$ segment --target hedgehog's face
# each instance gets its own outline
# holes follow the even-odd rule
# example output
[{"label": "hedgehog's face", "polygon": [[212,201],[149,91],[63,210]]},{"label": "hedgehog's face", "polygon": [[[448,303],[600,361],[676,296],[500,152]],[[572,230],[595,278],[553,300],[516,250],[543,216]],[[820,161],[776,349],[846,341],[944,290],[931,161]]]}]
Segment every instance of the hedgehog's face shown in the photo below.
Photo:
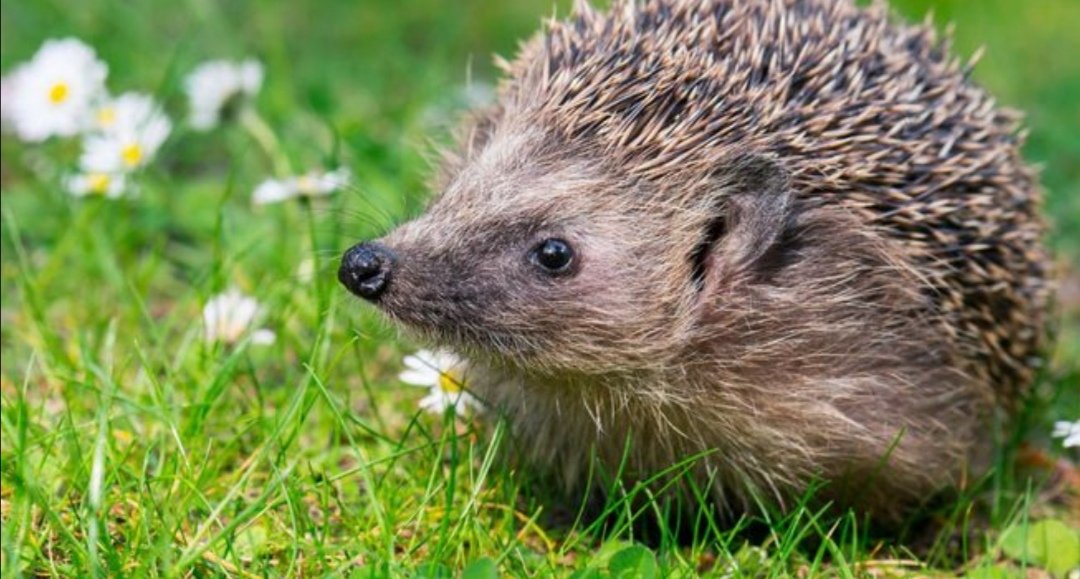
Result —
[{"label": "hedgehog's face", "polygon": [[378,241],[357,245],[345,254],[339,277],[349,289],[423,337],[466,353],[535,369],[595,373],[629,371],[656,364],[673,355],[686,328],[694,286],[690,255],[700,232],[676,225],[677,213],[641,201],[646,197],[625,188],[635,186],[605,174],[586,161],[545,158],[543,154],[510,155],[487,151],[461,170],[422,217],[403,225]]},{"label": "hedgehog's face", "polygon": [[606,374],[663,368],[673,359],[683,358],[692,341],[708,333],[709,304],[725,304],[725,294],[747,264],[762,257],[776,241],[787,219],[786,180],[772,163],[756,157],[735,158],[715,175],[690,186],[671,185],[666,190],[629,178],[582,153],[577,154],[527,133],[493,138],[458,170],[424,215],[375,242],[358,244],[345,254],[339,276],[344,285],[424,337],[471,355],[536,371]]}]

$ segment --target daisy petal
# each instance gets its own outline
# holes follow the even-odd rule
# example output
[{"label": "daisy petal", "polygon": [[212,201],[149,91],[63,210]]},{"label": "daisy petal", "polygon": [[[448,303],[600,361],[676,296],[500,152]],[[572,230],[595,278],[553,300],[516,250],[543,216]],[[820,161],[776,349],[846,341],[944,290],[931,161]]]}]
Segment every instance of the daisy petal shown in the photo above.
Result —
[{"label": "daisy petal", "polygon": [[403,358],[403,362],[406,367],[414,369],[435,369],[437,366],[434,361],[433,357],[429,351],[425,350],[421,350],[412,355],[408,355]]},{"label": "daisy petal", "polygon": [[271,330],[263,328],[265,329],[259,329],[251,333],[251,343],[257,345],[268,345],[273,344],[276,340],[276,334]]},{"label": "daisy petal", "polygon": [[188,97],[190,112],[189,123],[192,128],[201,131],[209,130],[217,126],[230,110],[234,110],[238,102],[242,107],[255,96],[262,84],[264,73],[262,65],[253,59],[240,62],[224,60],[215,60],[205,62],[192,71],[184,80],[184,89]]},{"label": "daisy petal", "polygon": [[443,414],[449,405],[449,400],[441,393],[437,392],[433,392],[419,401],[418,405],[421,409],[434,414]]},{"label": "daisy petal", "polygon": [[411,369],[403,371],[399,375],[399,380],[410,385],[425,387],[431,387],[433,383],[437,383],[440,374],[437,371],[429,369]]},{"label": "daisy petal", "polygon": [[252,196],[252,202],[257,205],[269,204],[284,201],[296,196],[295,188],[285,182],[273,179],[267,179],[257,186]]}]

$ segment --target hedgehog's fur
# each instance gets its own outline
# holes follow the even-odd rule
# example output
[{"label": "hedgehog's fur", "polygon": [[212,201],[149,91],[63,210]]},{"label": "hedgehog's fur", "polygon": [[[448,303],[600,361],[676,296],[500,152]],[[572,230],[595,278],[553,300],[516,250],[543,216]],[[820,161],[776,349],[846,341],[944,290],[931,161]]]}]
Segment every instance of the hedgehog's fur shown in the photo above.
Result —
[{"label": "hedgehog's fur", "polygon": [[[889,517],[936,490],[958,483],[991,443],[986,423],[996,409],[1008,410],[1029,387],[1039,364],[1047,290],[1037,183],[1017,152],[1022,139],[1015,114],[999,109],[927,24],[912,27],[891,20],[884,5],[862,9],[845,0],[655,0],[643,3],[619,2],[605,14],[580,3],[567,21],[553,21],[509,63],[496,105],[473,118],[456,154],[443,164],[439,195],[427,213],[384,239],[399,256],[391,287],[379,303],[389,315],[437,343],[447,343],[473,359],[470,387],[508,417],[531,460],[562,473],[569,486],[581,483],[590,457],[639,479],[693,454],[709,453],[694,470],[728,506],[741,507],[764,495],[784,504],[819,476],[829,483],[823,496]],[[533,282],[509,256],[539,231],[553,231],[582,244],[581,273],[565,281]]]}]

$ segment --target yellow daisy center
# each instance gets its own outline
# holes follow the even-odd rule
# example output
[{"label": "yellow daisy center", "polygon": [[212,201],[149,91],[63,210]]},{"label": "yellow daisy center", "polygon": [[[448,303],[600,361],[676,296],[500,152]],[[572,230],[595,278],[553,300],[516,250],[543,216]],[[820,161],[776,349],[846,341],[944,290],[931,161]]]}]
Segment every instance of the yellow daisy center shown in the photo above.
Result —
[{"label": "yellow daisy center", "polygon": [[462,391],[461,377],[450,371],[445,371],[440,373],[439,382],[439,388],[444,392],[451,394],[455,394]]},{"label": "yellow daisy center", "polygon": [[110,178],[107,174],[101,173],[91,173],[86,178],[87,188],[92,192],[101,194],[107,192],[110,184]]},{"label": "yellow daisy center", "polygon": [[61,104],[68,98],[70,91],[69,86],[63,82],[58,82],[51,87],[48,94],[49,102],[55,105]]},{"label": "yellow daisy center", "polygon": [[297,190],[304,194],[314,194],[316,191],[316,180],[307,175],[298,177],[296,182]]},{"label": "yellow daisy center", "polygon": [[108,127],[114,125],[116,118],[116,112],[114,108],[106,106],[99,109],[96,116],[98,123],[101,127]]},{"label": "yellow daisy center", "polygon": [[138,144],[134,143],[126,146],[121,150],[121,157],[124,163],[129,167],[133,167],[139,164],[143,157],[143,150]]}]

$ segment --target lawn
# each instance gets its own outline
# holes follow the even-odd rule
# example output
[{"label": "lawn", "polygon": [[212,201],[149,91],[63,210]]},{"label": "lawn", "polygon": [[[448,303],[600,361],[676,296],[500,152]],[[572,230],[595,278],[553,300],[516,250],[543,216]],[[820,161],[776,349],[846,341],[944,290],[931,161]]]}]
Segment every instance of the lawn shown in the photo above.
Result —
[{"label": "lawn", "polygon": [[[1080,566],[1070,555],[1080,540],[1080,483],[1060,459],[1077,461],[1051,434],[1055,421],[1080,419],[1080,60],[1080,4],[1073,0],[909,0],[893,3],[904,16],[956,23],[955,49],[963,55],[988,47],[974,74],[1006,104],[1028,112],[1028,159],[1040,164],[1062,283],[1054,352],[1018,435],[1001,447],[995,470],[959,501],[895,536],[871,533],[858,518],[797,509],[785,515],[720,526],[707,521],[682,534],[664,525],[643,534],[635,501],[612,498],[605,518],[582,517],[576,505],[558,501],[541,481],[497,458],[511,445],[505,426],[425,412],[418,405],[426,391],[398,381],[404,357],[417,348],[337,285],[334,273],[340,251],[422,210],[432,143],[446,142],[457,114],[488,96],[496,75],[490,55],[509,55],[544,17],[568,9],[549,0],[226,2],[207,0],[4,0],[0,8],[0,65],[5,75],[51,38],[78,37],[108,64],[108,90],[150,92],[172,119],[172,132],[119,199],[72,196],[67,176],[81,155],[77,137],[28,144],[5,130],[0,161],[0,282],[2,575],[99,576],[429,576],[602,575],[606,573],[740,576],[957,574],[1010,577]],[[265,65],[265,78],[246,111],[207,132],[188,124],[184,77],[205,60],[250,58]],[[252,192],[268,178],[342,168],[352,176],[346,187],[318,198],[253,205]],[[234,340],[229,323],[210,324],[217,340],[208,340],[203,308],[215,296],[234,289],[260,302],[254,324],[275,334],[271,344],[251,333]],[[311,190],[310,180],[285,185]]]}]

